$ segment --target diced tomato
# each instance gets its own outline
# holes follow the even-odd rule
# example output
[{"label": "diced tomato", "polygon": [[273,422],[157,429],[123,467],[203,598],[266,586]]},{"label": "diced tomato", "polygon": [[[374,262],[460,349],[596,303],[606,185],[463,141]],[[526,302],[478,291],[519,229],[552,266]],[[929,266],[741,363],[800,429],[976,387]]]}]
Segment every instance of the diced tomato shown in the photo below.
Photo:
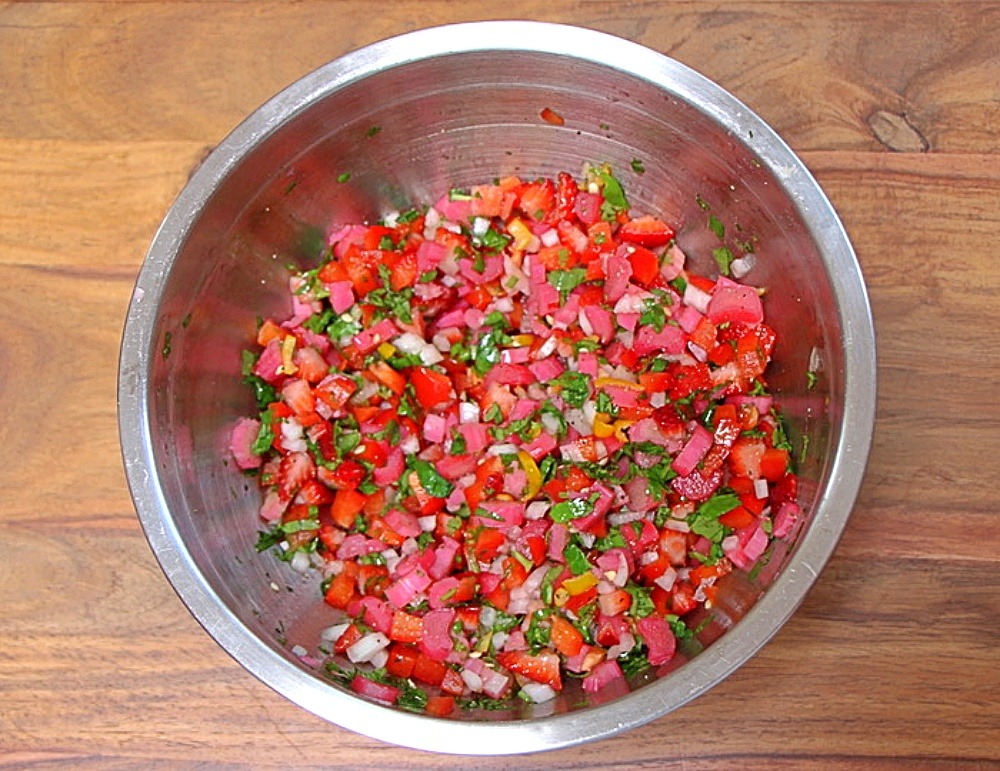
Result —
[{"label": "diced tomato", "polygon": [[503,589],[509,590],[522,585],[527,577],[528,571],[517,558],[509,556],[504,559],[503,566],[503,578],[500,585]]},{"label": "diced tomato", "polygon": [[473,538],[471,545],[471,552],[475,559],[483,563],[489,563],[498,556],[500,550],[506,542],[506,537],[498,528],[484,527],[479,529]]},{"label": "diced tomato", "polygon": [[719,523],[734,530],[738,530],[749,526],[754,523],[755,519],[754,515],[745,507],[741,505],[719,517]]},{"label": "diced tomato", "polygon": [[545,179],[523,185],[519,193],[518,208],[529,218],[538,222],[546,221],[554,211],[556,200],[556,192],[554,183],[549,179]]},{"label": "diced tomato", "polygon": [[455,700],[454,696],[444,695],[431,695],[428,699],[425,709],[425,714],[437,717],[446,717],[454,712],[455,704]]},{"label": "diced tomato", "polygon": [[632,268],[632,278],[640,284],[646,287],[650,286],[659,273],[659,259],[655,253],[642,246],[636,246],[628,255],[628,260]]},{"label": "diced tomato", "polygon": [[394,393],[398,394],[402,394],[406,384],[406,380],[403,375],[391,367],[387,362],[379,360],[375,362],[368,368],[367,372],[373,380],[384,385]]},{"label": "diced tomato", "polygon": [[543,651],[537,655],[533,655],[525,651],[506,651],[496,654],[497,662],[506,669],[534,681],[543,683],[558,691],[562,689],[562,685],[559,656],[551,651]]},{"label": "diced tomato", "polygon": [[414,387],[418,402],[427,410],[433,410],[438,407],[449,403],[454,399],[451,380],[447,375],[427,367],[419,366],[412,369],[410,375],[410,380]]},{"label": "diced tomato", "polygon": [[677,582],[674,586],[671,598],[671,610],[675,615],[682,616],[690,612],[696,608],[698,604],[694,597],[695,591],[689,582]]},{"label": "diced tomato", "polygon": [[788,450],[769,447],[764,452],[760,461],[760,472],[761,476],[770,482],[776,482],[786,475],[788,469],[790,456]]},{"label": "diced tomato", "polygon": [[416,661],[411,675],[413,679],[433,686],[440,686],[444,679],[448,668],[444,662],[435,660],[420,652]]},{"label": "diced tomato", "polygon": [[333,469],[323,466],[318,469],[317,476],[328,486],[338,490],[356,489],[364,479],[367,473],[364,467],[356,461],[348,459],[343,461]]},{"label": "diced tomato", "polygon": [[402,610],[396,610],[393,616],[391,626],[388,635],[389,639],[397,642],[417,644],[423,635],[423,623],[422,618]]},{"label": "diced tomato", "polygon": [[642,216],[620,225],[619,235],[623,241],[647,247],[654,247],[666,245],[674,238],[675,232],[669,225],[651,216]]},{"label": "diced tomato", "polygon": [[410,678],[420,653],[418,649],[412,645],[399,643],[392,643],[388,650],[388,658],[385,667],[390,675],[401,678]]},{"label": "diced tomato", "polygon": [[340,654],[344,654],[346,650],[363,637],[363,633],[356,624],[351,623],[334,642],[334,651]]},{"label": "diced tomato", "polygon": [[356,589],[357,565],[352,562],[345,562],[342,571],[332,578],[324,595],[325,601],[331,606],[342,610],[346,608],[356,595]]},{"label": "diced tomato", "polygon": [[347,530],[354,526],[354,522],[365,506],[366,496],[353,489],[338,490],[333,498],[333,504],[330,508],[330,516],[337,525]]},{"label": "diced tomato", "polygon": [[357,245],[351,244],[341,259],[341,263],[358,297],[362,297],[382,285],[378,274],[377,266],[383,262],[382,252],[375,250],[362,250]]},{"label": "diced tomato", "polygon": [[568,657],[578,655],[584,643],[584,638],[581,632],[567,620],[559,615],[552,615],[550,638],[553,647],[561,654]]}]

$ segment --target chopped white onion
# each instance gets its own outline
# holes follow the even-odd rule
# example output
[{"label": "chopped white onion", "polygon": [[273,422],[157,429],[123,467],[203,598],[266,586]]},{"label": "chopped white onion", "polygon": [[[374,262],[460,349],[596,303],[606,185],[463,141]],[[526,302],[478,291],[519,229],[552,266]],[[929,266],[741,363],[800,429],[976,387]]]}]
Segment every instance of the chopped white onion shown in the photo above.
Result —
[{"label": "chopped white onion", "polygon": [[459,403],[459,422],[463,424],[479,423],[481,411],[478,404],[474,402],[463,401]]},{"label": "chopped white onion", "polygon": [[554,699],[556,695],[556,691],[551,687],[543,683],[531,682],[526,682],[521,688],[521,692],[533,702],[537,704],[543,703]]},{"label": "chopped white onion", "polygon": [[308,655],[308,650],[304,647],[300,645],[295,645],[291,650],[294,656],[301,657]]},{"label": "chopped white onion", "polygon": [[290,565],[293,570],[299,573],[305,573],[309,571],[311,567],[311,562],[309,556],[306,552],[299,550],[294,553],[290,562]]},{"label": "chopped white onion", "polygon": [[596,540],[596,536],[594,533],[586,532],[581,532],[576,534],[577,539],[586,549],[592,548]]},{"label": "chopped white onion", "polygon": [[554,229],[550,228],[539,235],[540,243],[546,247],[553,247],[560,243],[558,232]]},{"label": "chopped white onion", "polygon": [[707,360],[708,353],[705,349],[693,342],[689,341],[687,346],[692,355],[700,362],[703,363]]},{"label": "chopped white onion", "polygon": [[343,634],[351,625],[350,623],[342,623],[340,624],[333,625],[321,631],[320,636],[323,641],[330,642],[334,642],[342,636]]},{"label": "chopped white onion", "polygon": [[419,546],[417,542],[413,537],[409,537],[400,545],[400,554],[403,556],[407,556],[416,552],[419,551]]},{"label": "chopped white onion", "polygon": [[585,309],[581,308],[578,315],[578,322],[581,329],[585,335],[589,336],[594,334],[594,329],[590,321],[585,312]]},{"label": "chopped white onion", "polygon": [[444,360],[444,357],[440,351],[433,345],[427,344],[420,350],[419,355],[422,362],[425,366],[432,366]]},{"label": "chopped white onion", "polygon": [[379,669],[385,666],[388,661],[389,654],[387,648],[384,648],[377,651],[369,660],[371,664],[375,669]]},{"label": "chopped white onion", "polygon": [[418,518],[418,523],[422,531],[427,532],[433,531],[436,526],[437,518],[435,514]]},{"label": "chopped white onion", "polygon": [[650,405],[654,408],[660,408],[665,406],[667,402],[667,396],[665,392],[655,392],[650,397]]},{"label": "chopped white onion", "polygon": [[690,526],[685,520],[673,519],[671,518],[666,521],[664,527],[672,531],[685,533],[690,532]]},{"label": "chopped white onion", "polygon": [[514,301],[509,297],[503,296],[496,299],[493,304],[494,310],[504,313],[511,313],[514,309]]},{"label": "chopped white onion", "polygon": [[386,227],[395,228],[400,215],[400,211],[390,211],[382,217],[383,222]]},{"label": "chopped white onion", "polygon": [[483,605],[480,612],[479,619],[479,623],[483,628],[491,629],[496,620],[496,609],[487,605]]},{"label": "chopped white onion", "polygon": [[683,297],[683,302],[687,305],[692,307],[704,314],[707,310],[711,295],[695,286],[693,283],[688,283],[685,289]]},{"label": "chopped white onion", "polygon": [[502,455],[517,454],[519,450],[517,446],[509,443],[505,443],[501,444],[495,444],[490,446],[486,451],[487,455],[494,455],[498,456]]},{"label": "chopped white onion", "polygon": [[441,220],[440,213],[431,206],[425,214],[424,225],[424,239],[430,241],[434,240],[435,235]]},{"label": "chopped white onion", "polygon": [[618,526],[631,522],[641,520],[643,517],[643,513],[631,511],[623,510],[607,515],[607,521],[609,525]]},{"label": "chopped white onion", "polygon": [[665,591],[669,592],[672,588],[677,578],[677,571],[672,567],[668,567],[661,576],[657,577],[654,581],[655,584]]},{"label": "chopped white onion", "polygon": [[486,218],[479,216],[473,218],[472,227],[472,231],[473,235],[479,238],[483,237],[488,231],[490,227],[490,221]]},{"label": "chopped white onion", "polygon": [[657,561],[659,557],[658,553],[654,550],[645,552],[639,557],[638,561],[640,565],[644,566],[652,563]]},{"label": "chopped white onion", "polygon": [[764,499],[768,497],[768,483],[766,479],[762,478],[754,479],[754,494],[757,499]]},{"label": "chopped white onion", "polygon": [[756,264],[758,258],[753,253],[749,253],[732,261],[729,267],[734,278],[739,279],[745,277],[753,268]]},{"label": "chopped white onion", "polygon": [[483,686],[482,677],[467,669],[462,669],[460,672],[461,677],[470,690],[474,692],[481,692]]},{"label": "chopped white onion", "polygon": [[418,354],[427,344],[421,336],[411,332],[404,332],[393,339],[391,344],[404,353],[409,354]]},{"label": "chopped white onion", "polygon": [[354,663],[359,663],[369,661],[376,652],[385,648],[391,643],[384,633],[374,632],[364,636],[352,645],[347,648],[346,653],[349,660]]},{"label": "chopped white onion", "polygon": [[548,511],[551,505],[550,503],[543,501],[533,501],[526,507],[525,516],[527,520],[536,520],[542,518]]},{"label": "chopped white onion", "polygon": [[553,335],[546,339],[536,352],[534,357],[537,361],[545,358],[552,354],[556,349],[558,345],[558,339]]},{"label": "chopped white onion", "polygon": [[414,435],[410,435],[401,441],[400,448],[405,455],[416,455],[421,451],[419,438]]},{"label": "chopped white onion", "polygon": [[628,632],[623,632],[617,645],[612,646],[608,649],[607,656],[610,659],[616,659],[621,655],[628,652],[634,648],[636,642],[634,636]]},{"label": "chopped white onion", "polygon": [[561,427],[558,417],[546,412],[540,416],[540,420],[543,426],[549,434],[557,435]]},{"label": "chopped white onion", "polygon": [[443,353],[448,353],[451,349],[451,343],[446,336],[441,333],[438,333],[433,336],[432,341],[433,345],[440,351]]},{"label": "chopped white onion", "polygon": [[495,650],[502,649],[508,637],[507,633],[503,632],[495,632],[492,637],[492,643]]}]

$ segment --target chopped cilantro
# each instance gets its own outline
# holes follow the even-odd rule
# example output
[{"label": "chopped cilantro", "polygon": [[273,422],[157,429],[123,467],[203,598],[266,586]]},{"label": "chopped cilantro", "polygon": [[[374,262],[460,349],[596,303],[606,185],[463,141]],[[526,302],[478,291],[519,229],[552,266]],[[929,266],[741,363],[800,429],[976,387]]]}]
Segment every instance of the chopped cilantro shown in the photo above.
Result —
[{"label": "chopped cilantro", "polygon": [[563,301],[563,303],[570,292],[586,280],[587,269],[582,267],[565,270],[553,270],[548,273],[548,280],[551,285],[559,291]]},{"label": "chopped cilantro", "polygon": [[640,159],[636,158],[631,161],[631,167],[634,172],[638,174],[645,174],[645,168],[643,163]]},{"label": "chopped cilantro", "polygon": [[721,274],[726,276],[730,275],[730,268],[734,258],[731,250],[726,247],[722,247],[712,250],[712,254],[715,261]]},{"label": "chopped cilantro", "polygon": [[730,493],[720,493],[713,496],[703,503],[687,519],[692,531],[707,538],[714,543],[720,543],[725,534],[725,527],[717,520],[720,516],[734,509],[741,504],[738,495]]},{"label": "chopped cilantro", "polygon": [[554,504],[549,511],[550,518],[555,522],[565,524],[575,519],[581,518],[592,513],[594,509],[594,501],[587,498],[576,498]]},{"label": "chopped cilantro", "polygon": [[381,130],[381,127],[377,125],[373,125],[368,129],[366,133],[366,137],[369,138],[376,136]]},{"label": "chopped cilantro", "polygon": [[605,166],[594,170],[603,183],[602,190],[604,201],[601,208],[601,218],[611,222],[616,221],[618,212],[628,212],[629,204],[623,189],[620,183],[611,172],[609,167]]},{"label": "chopped cilantro", "polygon": [[351,178],[351,172],[343,172],[336,177],[336,181],[339,183],[344,183],[348,182]]},{"label": "chopped cilantro", "polygon": [[576,543],[570,543],[565,547],[564,554],[567,565],[574,575],[580,575],[590,571],[591,566],[583,550]]},{"label": "chopped cilantro", "polygon": [[817,384],[818,379],[818,375],[815,371],[809,370],[806,374],[806,384],[807,390],[813,390]]},{"label": "chopped cilantro", "polygon": [[551,382],[560,386],[563,399],[572,407],[581,408],[590,396],[590,383],[591,379],[588,375],[578,372],[566,371]]},{"label": "chopped cilantro", "polygon": [[284,540],[284,534],[279,527],[276,527],[268,531],[258,531],[258,538],[255,547],[257,552],[262,552],[278,544]]},{"label": "chopped cilantro", "polygon": [[662,332],[667,322],[667,315],[664,307],[656,298],[648,298],[644,301],[645,307],[639,319],[639,325],[651,325],[656,333]]},{"label": "chopped cilantro", "polygon": [[708,223],[709,228],[720,240],[725,238],[725,226],[714,214],[709,216]]},{"label": "chopped cilantro", "polygon": [[257,435],[251,448],[251,452],[256,455],[262,455],[271,448],[275,435],[271,425],[270,417],[271,413],[266,410],[261,416],[260,426]]},{"label": "chopped cilantro", "polygon": [[408,466],[416,472],[420,484],[428,495],[440,498],[447,498],[454,489],[454,485],[442,476],[430,462],[411,456],[407,458]]}]

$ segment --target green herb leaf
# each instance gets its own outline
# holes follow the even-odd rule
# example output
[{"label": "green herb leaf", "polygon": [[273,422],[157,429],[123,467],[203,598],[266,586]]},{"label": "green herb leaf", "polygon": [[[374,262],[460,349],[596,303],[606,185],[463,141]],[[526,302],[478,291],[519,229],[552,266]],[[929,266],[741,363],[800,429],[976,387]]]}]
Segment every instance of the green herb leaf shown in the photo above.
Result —
[{"label": "green herb leaf", "polygon": [[629,205],[623,187],[611,172],[609,167],[605,166],[594,170],[603,183],[602,190],[604,201],[601,212],[603,220],[615,221],[617,213],[628,211]]},{"label": "green herb leaf", "polygon": [[554,504],[549,511],[550,518],[555,522],[565,524],[575,519],[587,516],[593,512],[594,506],[594,502],[587,498],[576,498]]},{"label": "green herb leaf", "polygon": [[576,543],[568,543],[564,551],[564,556],[568,567],[574,575],[580,575],[590,571],[591,566],[583,550]]},{"label": "green herb leaf", "polygon": [[586,280],[587,269],[582,267],[578,267],[573,269],[563,270],[553,270],[548,273],[548,280],[550,284],[560,292],[563,302],[571,291],[581,284]]},{"label": "green herb leaf", "polygon": [[712,250],[712,254],[715,261],[721,274],[726,276],[730,275],[730,268],[735,256],[727,247],[721,247]]},{"label": "green herb leaf", "polygon": [[284,534],[278,526],[269,531],[258,531],[258,538],[255,547],[257,552],[262,552],[275,546],[284,540]]},{"label": "green herb leaf", "polygon": [[590,396],[590,385],[591,379],[588,375],[578,372],[567,371],[551,381],[560,387],[562,397],[571,407],[581,408]]},{"label": "green herb leaf", "polygon": [[442,498],[448,497],[454,489],[454,485],[442,476],[430,462],[414,457],[408,457],[408,464],[416,473],[422,488],[431,496]]},{"label": "green herb leaf", "polygon": [[725,225],[714,215],[710,215],[708,221],[708,227],[720,240],[725,238]]},{"label": "green herb leaf", "polygon": [[261,455],[270,450],[275,436],[271,426],[270,418],[271,414],[268,410],[261,414],[260,425],[257,436],[251,448],[251,452],[256,455]]},{"label": "green herb leaf", "polygon": [[645,174],[645,168],[643,163],[640,159],[636,158],[631,161],[631,167],[635,173],[640,174]]},{"label": "green herb leaf", "polygon": [[720,516],[734,509],[741,504],[738,495],[730,493],[720,493],[713,496],[703,503],[687,519],[692,531],[705,537],[715,543],[719,543],[725,535],[725,527],[717,521]]}]

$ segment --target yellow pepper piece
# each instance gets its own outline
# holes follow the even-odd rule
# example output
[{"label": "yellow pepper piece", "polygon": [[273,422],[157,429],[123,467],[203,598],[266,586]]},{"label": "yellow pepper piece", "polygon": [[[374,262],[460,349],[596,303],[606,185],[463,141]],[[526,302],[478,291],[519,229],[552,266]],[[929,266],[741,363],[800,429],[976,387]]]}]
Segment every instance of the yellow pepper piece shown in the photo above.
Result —
[{"label": "yellow pepper piece", "polygon": [[298,370],[292,359],[296,343],[296,339],[294,335],[289,335],[283,340],[281,352],[282,356],[281,374],[291,375],[295,374]]},{"label": "yellow pepper piece", "polygon": [[553,604],[557,607],[563,607],[571,596],[568,591],[564,587],[560,587],[554,591],[553,598]]},{"label": "yellow pepper piece", "polygon": [[614,434],[617,439],[623,442],[627,442],[628,439],[624,431],[636,422],[632,420],[618,420],[613,423]]},{"label": "yellow pepper piece", "polygon": [[615,426],[609,422],[608,416],[603,413],[597,413],[594,420],[593,427],[594,436],[601,438],[607,438],[611,436],[615,433]]},{"label": "yellow pepper piece", "polygon": [[600,377],[595,379],[594,386],[597,389],[607,386],[619,387],[639,391],[645,390],[641,384],[617,378],[607,377]]},{"label": "yellow pepper piece", "polygon": [[536,463],[530,454],[523,450],[518,450],[517,457],[525,472],[527,480],[527,488],[521,500],[527,501],[533,499],[538,493],[542,486],[542,475]]},{"label": "yellow pepper piece", "polygon": [[397,349],[391,344],[387,342],[384,342],[378,346],[377,351],[383,358],[388,359],[396,353]]},{"label": "yellow pepper piece", "polygon": [[571,577],[563,581],[562,586],[572,596],[580,594],[597,585],[598,580],[592,572],[589,571],[580,575]]},{"label": "yellow pepper piece", "polygon": [[529,227],[523,221],[518,218],[514,218],[506,225],[508,232],[514,237],[513,248],[522,251],[528,247],[534,237]]},{"label": "yellow pepper piece", "polygon": [[510,347],[527,347],[532,345],[535,339],[534,334],[517,334],[510,337],[511,342]]}]

